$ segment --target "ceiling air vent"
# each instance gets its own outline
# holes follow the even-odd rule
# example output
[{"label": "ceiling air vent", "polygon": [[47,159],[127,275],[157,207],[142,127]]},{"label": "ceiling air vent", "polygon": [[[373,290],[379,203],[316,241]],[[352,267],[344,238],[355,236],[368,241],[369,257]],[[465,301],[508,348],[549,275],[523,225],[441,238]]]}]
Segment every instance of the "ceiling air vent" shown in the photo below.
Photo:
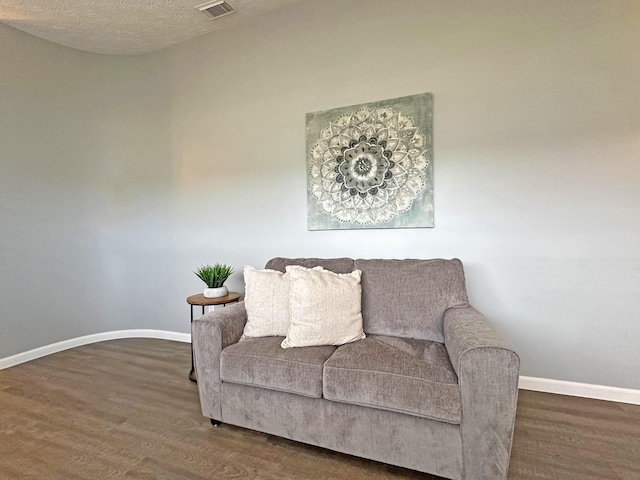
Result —
[{"label": "ceiling air vent", "polygon": [[219,1],[210,2],[195,7],[210,20],[217,19],[221,17],[232,13],[235,11],[227,2],[218,0]]}]

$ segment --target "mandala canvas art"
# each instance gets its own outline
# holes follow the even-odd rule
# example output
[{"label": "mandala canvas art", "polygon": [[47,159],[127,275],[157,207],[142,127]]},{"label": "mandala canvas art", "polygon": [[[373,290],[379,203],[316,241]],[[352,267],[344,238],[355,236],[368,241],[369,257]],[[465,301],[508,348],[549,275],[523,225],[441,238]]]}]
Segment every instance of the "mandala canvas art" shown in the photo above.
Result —
[{"label": "mandala canvas art", "polygon": [[336,229],[433,227],[432,134],[432,93],[409,96],[307,114],[308,230]]}]

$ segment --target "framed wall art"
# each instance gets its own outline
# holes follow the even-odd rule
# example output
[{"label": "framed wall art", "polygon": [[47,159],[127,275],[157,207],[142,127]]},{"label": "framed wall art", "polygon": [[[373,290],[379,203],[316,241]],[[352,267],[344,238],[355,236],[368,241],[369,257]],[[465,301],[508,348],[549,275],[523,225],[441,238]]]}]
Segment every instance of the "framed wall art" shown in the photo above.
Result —
[{"label": "framed wall art", "polygon": [[306,114],[308,230],[345,229],[434,227],[432,161],[432,145],[433,102],[431,92]]}]

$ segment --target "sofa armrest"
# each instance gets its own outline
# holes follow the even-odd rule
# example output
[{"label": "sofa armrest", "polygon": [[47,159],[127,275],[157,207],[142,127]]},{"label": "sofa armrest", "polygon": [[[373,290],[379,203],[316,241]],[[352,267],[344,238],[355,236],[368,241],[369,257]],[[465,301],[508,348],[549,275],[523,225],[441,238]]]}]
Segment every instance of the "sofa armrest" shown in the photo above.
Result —
[{"label": "sofa armrest", "polygon": [[220,355],[222,350],[228,346],[238,342],[241,338],[247,317],[244,302],[240,302],[211,312],[194,320],[191,327],[192,331],[192,341],[201,407],[203,415],[214,420],[222,421],[221,404]]},{"label": "sofa armrest", "polygon": [[462,433],[464,479],[493,480],[506,479],[512,443],[518,392],[519,356],[505,341],[481,313],[471,306],[446,310],[444,317],[444,331],[445,343],[450,359],[457,374],[461,394],[462,412],[461,435]]}]

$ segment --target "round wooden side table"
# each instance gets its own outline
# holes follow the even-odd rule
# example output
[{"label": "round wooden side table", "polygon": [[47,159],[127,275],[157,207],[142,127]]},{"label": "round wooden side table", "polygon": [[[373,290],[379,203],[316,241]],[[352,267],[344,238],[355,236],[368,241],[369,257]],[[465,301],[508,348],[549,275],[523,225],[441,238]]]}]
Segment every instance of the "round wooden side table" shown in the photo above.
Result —
[{"label": "round wooden side table", "polygon": [[[208,306],[222,305],[224,307],[226,304],[238,302],[240,298],[240,293],[236,292],[229,292],[226,296],[215,298],[207,298],[202,293],[189,296],[186,300],[190,306],[191,314],[191,324],[194,319],[193,306],[202,306],[202,315],[206,314],[204,309]],[[189,373],[189,380],[196,382],[197,378],[194,367],[193,345],[191,348],[191,369]]]}]

